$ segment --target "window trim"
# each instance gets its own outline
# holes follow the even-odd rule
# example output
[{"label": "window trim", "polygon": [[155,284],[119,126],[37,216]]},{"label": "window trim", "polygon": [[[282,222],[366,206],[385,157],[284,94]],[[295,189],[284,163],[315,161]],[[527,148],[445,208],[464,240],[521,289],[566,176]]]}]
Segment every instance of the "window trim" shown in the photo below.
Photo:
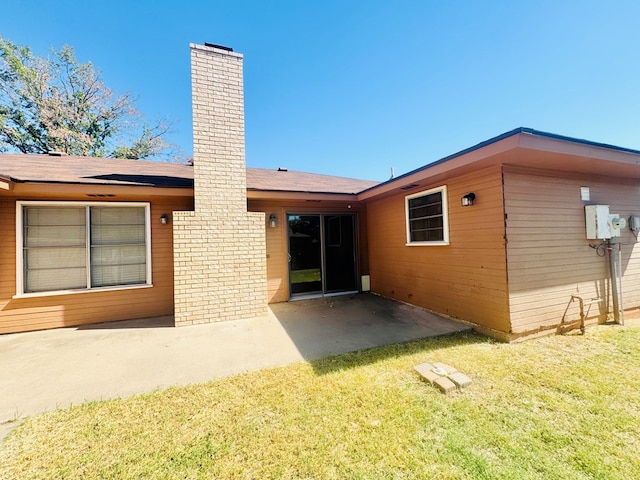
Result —
[{"label": "window trim", "polygon": [[[406,236],[406,246],[443,246],[450,245],[448,218],[448,210],[447,187],[445,184],[431,189],[418,192],[405,197],[405,214]],[[443,240],[431,241],[411,241],[411,235],[409,213],[409,201],[416,198],[436,193],[441,192],[442,204],[443,234]]]},{"label": "window trim", "polygon": [[[16,201],[16,294],[12,298],[22,298],[37,297],[86,293],[103,291],[126,290],[152,287],[151,240],[151,207],[150,202],[107,202],[63,201]],[[55,290],[40,292],[24,292],[24,240],[23,236],[24,226],[23,210],[24,206],[65,207],[85,207],[88,216],[90,207],[136,207],[145,209],[145,243],[146,265],[146,279],[145,283],[130,285],[121,285],[101,287],[90,287],[78,289]],[[90,275],[90,244],[85,246],[87,258],[87,275]],[[89,231],[89,223],[86,230]]]}]

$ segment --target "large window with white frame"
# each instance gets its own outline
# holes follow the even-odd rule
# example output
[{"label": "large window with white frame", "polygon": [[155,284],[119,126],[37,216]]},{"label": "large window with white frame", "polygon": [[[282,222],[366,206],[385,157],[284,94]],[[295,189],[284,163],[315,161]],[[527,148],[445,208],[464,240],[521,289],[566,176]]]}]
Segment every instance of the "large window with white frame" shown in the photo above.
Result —
[{"label": "large window with white frame", "polygon": [[405,197],[407,240],[407,245],[449,245],[448,219],[447,196],[446,185],[436,188],[410,195]]},{"label": "large window with white frame", "polygon": [[111,288],[128,288],[134,286],[151,285],[151,274],[149,208],[149,203],[117,202],[26,202],[17,202],[17,295],[75,292]]}]

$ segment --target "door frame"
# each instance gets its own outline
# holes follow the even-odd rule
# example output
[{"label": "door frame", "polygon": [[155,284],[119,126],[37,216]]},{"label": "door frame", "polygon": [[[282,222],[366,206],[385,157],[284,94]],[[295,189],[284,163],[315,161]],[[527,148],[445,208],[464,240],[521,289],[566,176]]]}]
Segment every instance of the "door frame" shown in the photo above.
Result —
[{"label": "door frame", "polygon": [[[289,297],[290,301],[351,294],[359,292],[359,263],[358,216],[357,212],[316,212],[285,211],[286,222],[287,262],[287,273]],[[320,220],[320,239],[321,245],[320,250],[321,266],[321,291],[306,293],[292,293],[291,275],[291,243],[288,229],[289,219],[293,216],[317,216]],[[325,217],[345,216],[353,218],[352,228],[353,242],[354,290],[349,290],[327,292],[326,279],[326,256]]]}]

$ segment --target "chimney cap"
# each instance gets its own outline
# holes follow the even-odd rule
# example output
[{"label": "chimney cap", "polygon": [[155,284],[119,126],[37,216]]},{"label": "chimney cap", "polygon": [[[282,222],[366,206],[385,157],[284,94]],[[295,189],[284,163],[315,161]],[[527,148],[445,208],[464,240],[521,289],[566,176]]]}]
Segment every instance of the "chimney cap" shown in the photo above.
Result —
[{"label": "chimney cap", "polygon": [[205,46],[219,49],[224,50],[229,52],[233,52],[233,48],[221,45],[205,42],[204,44]]}]

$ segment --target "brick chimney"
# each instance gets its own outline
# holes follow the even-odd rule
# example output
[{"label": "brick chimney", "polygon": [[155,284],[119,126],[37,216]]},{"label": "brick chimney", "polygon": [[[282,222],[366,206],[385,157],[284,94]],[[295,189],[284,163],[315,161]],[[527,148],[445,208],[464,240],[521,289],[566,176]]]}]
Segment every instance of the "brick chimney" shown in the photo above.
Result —
[{"label": "brick chimney", "polygon": [[236,210],[240,209],[246,212],[246,181],[245,158],[243,79],[243,55],[219,47],[209,46],[191,45],[192,99],[194,151],[194,166],[196,201],[196,211]]},{"label": "brick chimney", "polygon": [[191,56],[194,156],[194,212],[174,212],[174,293],[176,326],[246,318],[265,314],[267,305],[266,284],[265,213],[247,212],[242,55],[220,46],[191,44]]}]

